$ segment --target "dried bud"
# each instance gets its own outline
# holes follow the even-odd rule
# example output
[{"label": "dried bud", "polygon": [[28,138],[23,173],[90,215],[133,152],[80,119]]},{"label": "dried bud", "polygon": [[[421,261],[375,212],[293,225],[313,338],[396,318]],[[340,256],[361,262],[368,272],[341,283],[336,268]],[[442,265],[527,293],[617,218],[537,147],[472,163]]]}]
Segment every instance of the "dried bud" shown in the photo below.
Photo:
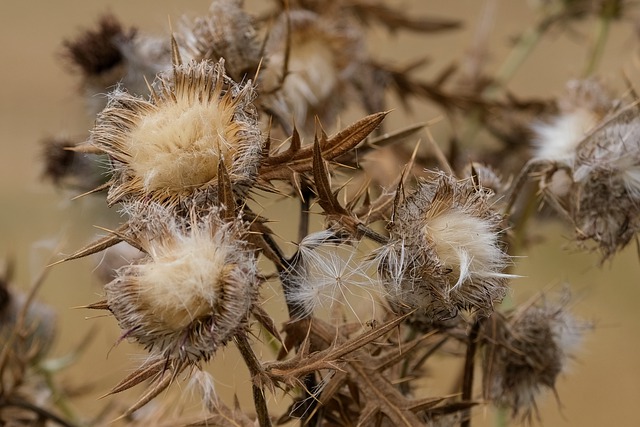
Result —
[{"label": "dried bud", "polygon": [[494,303],[501,301],[506,292],[509,275],[502,272],[509,263],[509,257],[502,249],[500,239],[501,230],[500,226],[501,216],[491,210],[489,200],[492,194],[489,190],[474,186],[471,180],[458,181],[449,175],[438,173],[430,180],[421,182],[419,188],[396,207],[395,218],[390,227],[390,242],[378,251],[379,270],[388,292],[391,303],[400,310],[418,309],[417,316],[435,322],[454,317],[460,309],[476,309],[487,315],[492,311]]},{"label": "dried bud", "polygon": [[153,205],[145,209],[145,216],[153,218],[150,223],[157,231],[140,234],[137,244],[147,253],[146,257],[117,271],[117,277],[105,287],[108,308],[116,318],[126,337],[134,339],[154,353],[175,360],[193,363],[210,358],[218,347],[224,344],[237,332],[244,327],[250,310],[257,297],[258,281],[256,258],[240,238],[241,227],[233,223],[224,223],[215,212],[197,219],[193,214],[191,220],[171,218],[164,208]]},{"label": "dried bud", "polygon": [[252,19],[242,8],[242,0],[214,0],[206,16],[196,18],[192,23],[185,18],[176,37],[180,45],[184,47],[185,55],[197,61],[208,60],[215,62],[222,58],[225,60],[226,69],[231,78],[237,81],[244,81],[248,77],[253,77],[258,69],[262,55],[261,49],[262,43],[258,41]]},{"label": "dried bud", "polygon": [[138,34],[135,29],[129,29],[125,31],[119,21],[113,15],[105,15],[99,20],[97,30],[88,30],[72,41],[65,41],[64,46],[65,50],[64,54],[75,68],[79,69],[82,75],[82,85],[91,115],[96,114],[104,108],[106,99],[101,95],[118,83],[130,93],[140,95],[145,95],[149,93],[145,78],[151,82],[159,72],[170,69],[171,65],[171,48],[168,40]]},{"label": "dried bud", "polygon": [[175,66],[172,74],[162,74],[156,81],[150,102],[118,89],[111,93],[108,105],[99,116],[89,142],[110,157],[113,177],[111,181],[107,201],[111,205],[121,200],[149,199],[168,204],[173,204],[194,196],[199,190],[213,190],[217,182],[218,164],[221,159],[229,172],[231,183],[239,185],[250,183],[256,175],[262,147],[262,141],[255,112],[251,103],[254,93],[250,83],[243,86],[237,85],[224,74],[224,61],[214,64],[205,61]]},{"label": "dried bud", "polygon": [[134,29],[124,30],[120,22],[112,15],[105,15],[100,18],[97,30],[87,30],[81,34],[74,40],[67,40],[63,43],[65,50],[64,55],[74,67],[78,69],[86,79],[96,79],[102,76],[113,74],[112,84],[118,81],[123,76],[123,70],[115,71],[121,67],[124,60],[122,53],[115,42],[134,39],[136,33]]},{"label": "dried bud", "polygon": [[[362,34],[356,25],[347,25],[339,19],[329,18],[304,10],[294,10],[282,14],[270,32],[265,55],[268,61],[260,75],[259,85],[267,95],[263,101],[269,109],[277,114],[280,118],[288,120],[293,116],[295,123],[307,132],[312,134],[314,127],[314,117],[319,116],[322,123],[333,123],[340,108],[343,97],[339,94],[344,90],[348,80],[355,72],[363,50]],[[284,77],[285,60],[287,66]]]},{"label": "dried bud", "polygon": [[64,137],[45,138],[42,142],[42,155],[44,162],[44,168],[42,177],[52,181],[55,186],[75,188],[83,192],[87,192],[102,184],[105,180],[103,172],[97,165],[96,159],[91,155],[74,151],[73,148],[79,141]]},{"label": "dried bud", "polygon": [[528,305],[505,316],[495,313],[483,326],[485,345],[483,369],[484,397],[493,401],[496,405],[511,408],[514,417],[530,418],[536,409],[536,399],[545,387],[554,390],[558,375],[565,372],[569,360],[582,338],[583,332],[590,327],[588,323],[576,320],[566,309],[569,297],[567,293],[560,302],[550,302],[543,298],[537,305]]}]

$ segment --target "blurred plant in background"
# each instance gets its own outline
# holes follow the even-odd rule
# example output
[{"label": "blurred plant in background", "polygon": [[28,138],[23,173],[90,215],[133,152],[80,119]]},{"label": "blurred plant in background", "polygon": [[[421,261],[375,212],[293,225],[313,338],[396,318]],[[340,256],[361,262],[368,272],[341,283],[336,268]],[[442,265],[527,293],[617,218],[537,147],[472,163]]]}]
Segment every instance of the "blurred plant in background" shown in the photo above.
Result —
[{"label": "blurred plant in background", "polygon": [[[104,425],[116,417],[121,424],[263,426],[291,423],[313,426],[471,426],[477,406],[494,405],[516,421],[534,419],[540,393],[553,392],[592,323],[572,316],[569,286],[556,295],[543,294],[515,308],[508,299],[513,263],[527,251],[532,216],[560,217],[574,231],[576,247],[594,249],[605,262],[637,238],[640,227],[640,122],[635,91],[627,81],[624,88],[610,88],[595,75],[611,25],[631,15],[631,4],[620,0],[532,1],[538,21],[514,40],[512,52],[496,72],[488,72],[485,37],[491,10],[479,18],[477,43],[460,62],[448,65],[432,80],[415,77],[415,70],[427,62],[420,51],[409,65],[401,66],[376,58],[368,43],[370,29],[381,27],[392,33],[414,31],[425,37],[474,23],[419,16],[379,0],[275,1],[268,10],[255,15],[238,0],[215,0],[205,16],[181,19],[172,33],[154,37],[123,26],[113,14],[98,19],[96,27],[63,42],[67,64],[78,75],[89,111],[98,117],[85,139],[51,138],[43,142],[45,177],[86,197],[105,197],[107,206],[119,210],[121,222],[59,263],[100,253],[104,300],[88,302],[87,309],[109,311],[121,329],[120,339],[139,343],[149,355],[108,392],[114,396],[136,386],[138,396],[91,419],[70,410],[46,358],[46,342],[53,340],[53,312],[10,289],[10,268],[0,281],[0,335],[6,344],[0,356],[0,420],[9,425]],[[569,31],[577,20],[597,22],[582,78],[568,81],[566,95],[557,99],[529,99],[510,92],[508,82],[549,31]],[[251,377],[252,409],[218,398],[206,366],[221,347],[235,344]],[[394,130],[385,125],[390,93],[409,109],[409,99],[436,106],[452,127],[448,141],[435,141],[427,123],[418,123]],[[294,198],[299,204],[296,249],[290,252],[270,226],[277,218],[264,214],[260,199]],[[462,361],[451,394],[431,394],[420,385],[441,362],[440,355]],[[199,408],[174,408],[158,396],[177,382],[196,393]],[[280,326],[261,292],[267,283],[278,283],[289,318]],[[271,407],[268,397],[283,392],[289,399],[288,409]],[[345,127],[340,120],[347,113],[361,117]],[[271,358],[255,348],[262,343],[274,350]]]}]

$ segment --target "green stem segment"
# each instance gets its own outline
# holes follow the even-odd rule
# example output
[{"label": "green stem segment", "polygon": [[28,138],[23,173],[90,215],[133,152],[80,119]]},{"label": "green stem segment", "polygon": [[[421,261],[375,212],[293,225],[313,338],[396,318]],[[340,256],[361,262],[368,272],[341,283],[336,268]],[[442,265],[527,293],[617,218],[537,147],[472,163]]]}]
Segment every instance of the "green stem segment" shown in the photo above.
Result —
[{"label": "green stem segment", "polygon": [[596,33],[593,45],[592,45],[586,66],[583,75],[585,78],[591,75],[596,71],[597,67],[601,60],[609,33],[611,22],[613,18],[613,13],[607,10],[603,10],[599,17],[596,27]]}]

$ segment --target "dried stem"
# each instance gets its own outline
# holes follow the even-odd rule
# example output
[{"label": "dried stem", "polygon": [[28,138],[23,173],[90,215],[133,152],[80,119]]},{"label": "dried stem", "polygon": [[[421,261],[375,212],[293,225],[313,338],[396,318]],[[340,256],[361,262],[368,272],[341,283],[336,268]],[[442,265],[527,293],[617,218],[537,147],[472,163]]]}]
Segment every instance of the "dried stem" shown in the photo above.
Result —
[{"label": "dried stem", "polygon": [[253,380],[252,388],[253,392],[254,405],[256,410],[257,419],[260,427],[271,427],[272,425],[265,398],[263,387],[256,384],[256,380],[260,375],[262,371],[261,365],[249,343],[246,334],[240,333],[235,336],[236,345],[240,352],[246,365],[248,368]]},{"label": "dried stem", "polygon": [[312,194],[306,187],[302,194],[303,196],[300,201],[300,219],[298,231],[298,242],[301,242],[309,233],[309,221],[310,213],[309,211]]},{"label": "dried stem", "polygon": [[[473,382],[475,363],[475,358],[477,347],[477,340],[482,321],[482,319],[476,319],[469,332],[467,348],[465,358],[463,378],[462,391],[461,397],[463,402],[467,402],[471,400],[472,396]],[[470,409],[464,411],[462,418],[461,427],[471,427]]]},{"label": "dried stem", "polygon": [[10,398],[4,398],[0,397],[0,408],[7,407],[13,407],[25,409],[32,412],[38,416],[42,420],[49,420],[61,426],[66,427],[75,427],[75,425],[61,418],[45,409],[26,401],[20,399]]}]

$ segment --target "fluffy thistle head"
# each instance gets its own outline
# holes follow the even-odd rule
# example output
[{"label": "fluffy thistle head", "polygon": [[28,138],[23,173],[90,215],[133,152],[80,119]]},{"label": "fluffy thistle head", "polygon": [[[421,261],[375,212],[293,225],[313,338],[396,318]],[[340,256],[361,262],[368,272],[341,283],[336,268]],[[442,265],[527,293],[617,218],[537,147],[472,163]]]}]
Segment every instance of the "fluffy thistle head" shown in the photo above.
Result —
[{"label": "fluffy thistle head", "polygon": [[543,298],[536,304],[528,305],[505,316],[496,313],[484,323],[483,331],[486,342],[483,367],[484,398],[494,401],[496,405],[511,408],[514,417],[521,416],[529,419],[536,409],[536,400],[544,388],[554,390],[557,377],[565,371],[569,361],[581,340],[583,333],[591,326],[587,322],[576,320],[567,310],[569,298],[568,292],[557,302],[548,301]]},{"label": "fluffy thistle head", "polygon": [[255,255],[241,240],[241,227],[233,223],[224,223],[215,212],[196,218],[195,214],[189,219],[172,219],[166,209],[154,205],[144,208],[144,215],[152,220],[147,224],[156,230],[140,234],[137,243],[148,255],[132,264],[119,269],[115,279],[105,286],[107,306],[116,318],[126,337],[134,339],[154,353],[172,360],[194,362],[207,359],[245,325],[250,310],[257,297],[258,279]]},{"label": "fluffy thistle head", "polygon": [[[318,115],[323,123],[332,123],[341,105],[340,91],[344,90],[346,82],[355,71],[364,50],[363,46],[362,34],[354,23],[347,25],[338,18],[322,16],[310,11],[302,10],[295,10],[288,12],[283,12],[269,34],[265,55],[268,61],[260,75],[260,86],[268,91],[275,91],[262,101],[281,118],[288,121],[293,116],[295,123],[312,133],[314,124],[314,116]],[[285,76],[282,75],[286,64]]]},{"label": "fluffy thistle head", "polygon": [[351,305],[351,301],[357,294],[356,288],[371,288],[372,281],[366,273],[366,264],[359,260],[356,253],[357,249],[336,236],[335,232],[331,230],[324,230],[307,236],[300,242],[298,251],[291,262],[286,280],[288,284],[285,290],[286,298],[295,309],[294,316],[309,317],[318,307],[333,308],[347,304],[356,315],[358,310]]},{"label": "fluffy thistle head", "polygon": [[198,61],[205,60],[216,62],[221,58],[225,59],[226,69],[231,78],[237,81],[244,81],[248,77],[253,77],[258,70],[262,55],[261,44],[258,40],[251,16],[244,11],[240,0],[217,0],[212,2],[207,15],[190,21],[185,18],[176,37],[184,50],[186,55]]},{"label": "fluffy thistle head", "polygon": [[613,108],[615,104],[611,95],[598,80],[588,79],[590,80],[573,80],[567,83],[566,93],[558,102],[559,114],[546,123],[538,123],[534,125],[536,151],[534,156],[540,159],[563,162],[571,166],[575,160],[577,147]]},{"label": "fluffy thistle head", "polygon": [[637,106],[632,106],[621,111],[602,125],[579,145],[573,175],[574,183],[570,208],[570,212],[577,229],[577,234],[580,240],[591,239],[597,243],[605,259],[628,244],[640,229],[640,123]]},{"label": "fluffy thistle head", "polygon": [[500,301],[506,293],[508,275],[502,272],[510,261],[500,242],[501,226],[501,216],[492,210],[489,201],[492,194],[489,190],[475,186],[471,180],[458,181],[453,177],[440,172],[428,180],[422,181],[416,191],[396,207],[395,218],[390,227],[390,242],[378,250],[379,269],[392,304],[402,310],[418,309],[417,315],[424,317],[427,323],[454,317],[460,309],[476,309],[484,313],[491,313],[494,303]]},{"label": "fluffy thistle head", "polygon": [[215,64],[206,61],[174,66],[173,73],[161,74],[155,82],[151,99],[147,100],[117,89],[109,95],[108,105],[99,116],[89,141],[97,149],[109,155],[112,173],[107,201],[111,205],[119,201],[148,199],[169,204],[183,201],[199,191],[214,189],[218,176],[218,163],[222,161],[230,175],[231,183],[241,185],[252,181],[256,174],[262,147],[262,140],[252,102],[254,94],[251,84],[238,85],[225,75],[223,60]]}]

